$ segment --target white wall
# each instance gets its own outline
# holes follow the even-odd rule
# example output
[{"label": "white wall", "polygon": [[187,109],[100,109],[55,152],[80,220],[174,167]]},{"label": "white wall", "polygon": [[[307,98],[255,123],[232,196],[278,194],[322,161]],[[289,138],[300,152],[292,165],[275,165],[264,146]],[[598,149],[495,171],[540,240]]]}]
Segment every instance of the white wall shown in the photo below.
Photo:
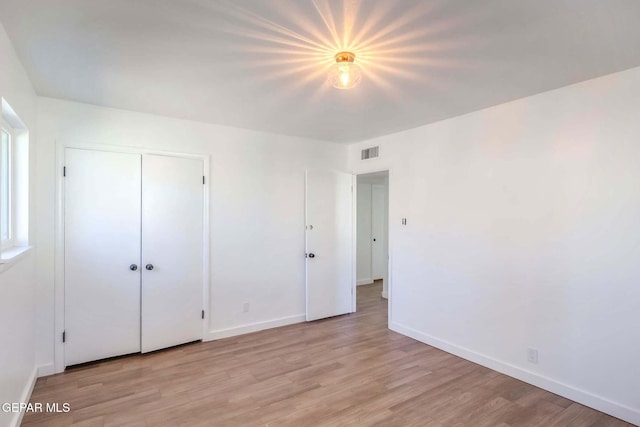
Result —
[{"label": "white wall", "polygon": [[[54,163],[56,142],[119,145],[189,153],[211,154],[211,252],[210,309],[208,315],[210,339],[303,320],[305,311],[304,276],[304,168],[347,169],[347,150],[345,146],[138,113],[45,98],[40,98],[38,106],[39,145],[38,150],[39,173],[37,187],[40,204],[37,222],[40,247],[38,260],[40,291],[38,296],[41,313],[38,342],[38,360],[40,364],[53,364],[54,232],[54,204],[55,176]],[[243,302],[250,302],[250,312],[242,313]]]},{"label": "white wall", "polygon": [[[469,114],[351,146],[349,163],[356,173],[390,168],[391,300],[391,328],[631,421],[640,423],[640,220],[640,67]],[[380,158],[361,162],[359,149],[380,144]],[[527,347],[539,350],[539,365],[527,363]],[[402,217],[407,217],[407,226],[401,226]]]},{"label": "white wall", "polygon": [[[32,249],[28,254],[0,273],[0,403],[9,402],[19,402],[28,396],[36,375],[35,354],[35,310],[34,306],[35,284],[35,250]],[[14,51],[2,25],[0,23],[0,97],[4,98],[30,130],[30,147],[32,151],[35,145],[36,97],[28,78]],[[18,415],[0,411],[0,426],[12,425],[17,422]],[[32,161],[30,167],[30,172],[35,169]]]}]

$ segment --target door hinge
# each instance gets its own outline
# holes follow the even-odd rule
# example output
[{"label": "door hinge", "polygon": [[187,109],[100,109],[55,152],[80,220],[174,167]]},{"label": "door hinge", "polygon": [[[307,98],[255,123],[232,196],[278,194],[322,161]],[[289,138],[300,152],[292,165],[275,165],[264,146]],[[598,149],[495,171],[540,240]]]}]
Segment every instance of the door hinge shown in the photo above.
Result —
[{"label": "door hinge", "polygon": [[62,336],[62,342],[65,343],[66,341],[66,331],[63,331]]},{"label": "door hinge", "polygon": [[205,317],[205,312],[203,309],[201,313],[201,318],[204,319]]},{"label": "door hinge", "polygon": [[204,177],[203,175],[202,180],[203,185],[205,185],[205,175]]},{"label": "door hinge", "polygon": [[66,177],[66,166],[63,166],[63,177]]}]

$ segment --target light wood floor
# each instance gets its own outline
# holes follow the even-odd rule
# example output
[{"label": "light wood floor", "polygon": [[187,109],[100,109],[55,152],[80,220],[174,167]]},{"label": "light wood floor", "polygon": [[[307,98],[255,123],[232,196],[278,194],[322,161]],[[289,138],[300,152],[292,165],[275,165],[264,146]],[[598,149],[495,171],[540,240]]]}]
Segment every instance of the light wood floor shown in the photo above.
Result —
[{"label": "light wood floor", "polygon": [[380,298],[381,285],[375,284],[358,288],[358,313],[306,324],[299,324],[213,342],[193,344],[145,355],[136,355],[68,370],[64,373],[38,379],[31,402],[67,402],[72,406],[69,414],[26,414],[24,426],[255,426],[453,426],[539,426],[543,427],[590,426],[630,426],[622,421],[387,330],[386,300]]}]

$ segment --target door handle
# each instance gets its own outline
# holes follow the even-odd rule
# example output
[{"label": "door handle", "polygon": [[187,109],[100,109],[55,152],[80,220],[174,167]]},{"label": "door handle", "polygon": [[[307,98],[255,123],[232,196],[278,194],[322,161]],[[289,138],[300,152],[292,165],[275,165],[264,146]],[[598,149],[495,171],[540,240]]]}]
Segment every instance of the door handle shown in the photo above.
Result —
[{"label": "door handle", "polygon": [[129,267],[130,270],[132,271],[136,271],[138,268],[139,267],[135,264],[131,264]]},{"label": "door handle", "polygon": [[153,264],[147,264],[145,267],[146,270],[150,271],[154,269],[154,268]]},{"label": "door handle", "polygon": [[314,258],[315,256],[315,254],[313,253],[309,253],[308,256],[310,258]]}]

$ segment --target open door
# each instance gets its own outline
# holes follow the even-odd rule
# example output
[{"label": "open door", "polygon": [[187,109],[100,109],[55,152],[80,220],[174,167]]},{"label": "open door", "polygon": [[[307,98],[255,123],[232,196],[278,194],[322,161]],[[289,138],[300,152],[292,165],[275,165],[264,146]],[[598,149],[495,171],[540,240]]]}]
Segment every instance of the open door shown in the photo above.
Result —
[{"label": "open door", "polygon": [[388,262],[387,246],[386,242],[387,238],[387,232],[386,228],[387,216],[386,209],[387,203],[386,186],[377,184],[372,185],[371,198],[371,252],[372,280],[384,279]]},{"label": "open door", "polygon": [[306,176],[306,320],[310,321],[352,312],[353,304],[353,202],[352,175],[344,172],[308,170]]}]

